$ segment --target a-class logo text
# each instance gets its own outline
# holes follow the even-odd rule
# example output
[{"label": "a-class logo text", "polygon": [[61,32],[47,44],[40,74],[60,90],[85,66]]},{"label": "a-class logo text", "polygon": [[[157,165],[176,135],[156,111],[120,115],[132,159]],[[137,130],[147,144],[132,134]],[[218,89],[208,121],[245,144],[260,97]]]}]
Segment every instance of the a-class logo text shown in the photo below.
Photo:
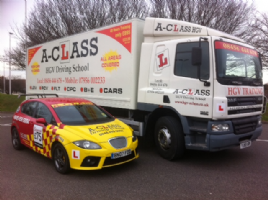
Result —
[{"label": "a-class logo text", "polygon": [[54,46],[50,52],[49,51],[48,49],[43,49],[41,63],[45,62],[49,62],[49,60],[58,61],[60,58],[61,63],[67,62],[71,59],[77,58],[90,56],[94,56],[98,54],[98,45],[97,47],[98,41],[98,37],[94,37],[89,40],[90,39],[85,39],[80,42],[81,43],[76,42],[70,43],[70,41],[61,42],[58,46]]},{"label": "a-class logo text", "polygon": [[118,94],[122,94],[123,93],[123,89],[121,88],[100,88],[99,92],[102,93],[109,93]]},{"label": "a-class logo text", "polygon": [[64,87],[64,91],[71,92],[75,92],[76,91],[76,87]]},{"label": "a-class logo text", "polygon": [[206,90],[202,89],[201,90],[197,89],[177,89],[172,93],[175,94],[190,95],[195,95],[206,96],[210,96],[210,90]]},{"label": "a-class logo text", "polygon": [[177,33],[180,32],[199,33],[201,33],[202,29],[203,28],[192,26],[185,26],[177,24],[166,24],[162,25],[162,23],[158,23],[156,27],[155,26],[155,31],[160,31],[177,32]]}]

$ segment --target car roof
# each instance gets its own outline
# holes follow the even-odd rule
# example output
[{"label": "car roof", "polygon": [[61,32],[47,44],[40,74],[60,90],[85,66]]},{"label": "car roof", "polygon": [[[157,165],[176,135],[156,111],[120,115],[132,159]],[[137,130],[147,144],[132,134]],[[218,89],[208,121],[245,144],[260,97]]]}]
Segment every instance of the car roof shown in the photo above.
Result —
[{"label": "car roof", "polygon": [[81,98],[64,98],[58,97],[60,98],[42,98],[34,99],[30,99],[30,101],[37,101],[50,105],[54,104],[69,103],[78,103],[85,102],[89,102],[93,103],[91,101]]}]

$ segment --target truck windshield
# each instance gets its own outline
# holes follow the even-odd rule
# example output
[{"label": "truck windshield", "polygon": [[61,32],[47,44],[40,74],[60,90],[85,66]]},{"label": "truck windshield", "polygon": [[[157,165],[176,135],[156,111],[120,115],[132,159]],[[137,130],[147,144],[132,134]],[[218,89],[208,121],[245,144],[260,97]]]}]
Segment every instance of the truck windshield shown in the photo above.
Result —
[{"label": "truck windshield", "polygon": [[216,64],[217,72],[217,76],[218,82],[224,85],[262,85],[262,73],[261,66],[258,54],[255,50],[235,44],[219,41],[215,41]]}]

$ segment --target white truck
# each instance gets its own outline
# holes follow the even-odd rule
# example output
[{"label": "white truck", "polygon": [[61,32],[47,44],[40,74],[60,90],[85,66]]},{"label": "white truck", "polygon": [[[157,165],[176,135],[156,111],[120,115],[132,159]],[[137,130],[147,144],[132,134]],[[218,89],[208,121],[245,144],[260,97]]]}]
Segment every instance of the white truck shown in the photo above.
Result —
[{"label": "white truck", "polygon": [[199,25],[178,20],[155,18],[146,18],[145,20],[133,19],[108,26],[62,38],[32,47],[27,50],[26,90],[27,94],[36,94],[55,93],[63,97],[81,97],[90,100],[103,107],[113,115],[133,127],[136,135],[153,137],[159,154],[166,159],[171,160],[181,157],[186,149],[210,151],[217,151],[239,145],[241,149],[251,146],[251,143],[259,137],[262,131],[261,115],[265,108],[266,103],[262,81],[262,68],[260,56],[254,48],[238,38],[228,34]]}]

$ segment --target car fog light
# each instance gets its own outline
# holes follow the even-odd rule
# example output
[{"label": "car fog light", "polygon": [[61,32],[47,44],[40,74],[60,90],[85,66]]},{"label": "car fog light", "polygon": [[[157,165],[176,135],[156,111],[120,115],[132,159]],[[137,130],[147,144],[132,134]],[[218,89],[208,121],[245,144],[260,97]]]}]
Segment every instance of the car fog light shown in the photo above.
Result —
[{"label": "car fog light", "polygon": [[262,123],[261,119],[258,120],[258,125],[261,125]]},{"label": "car fog light", "polygon": [[212,124],[212,131],[219,132],[225,131],[229,131],[230,129],[229,130],[229,125],[227,124]]}]

